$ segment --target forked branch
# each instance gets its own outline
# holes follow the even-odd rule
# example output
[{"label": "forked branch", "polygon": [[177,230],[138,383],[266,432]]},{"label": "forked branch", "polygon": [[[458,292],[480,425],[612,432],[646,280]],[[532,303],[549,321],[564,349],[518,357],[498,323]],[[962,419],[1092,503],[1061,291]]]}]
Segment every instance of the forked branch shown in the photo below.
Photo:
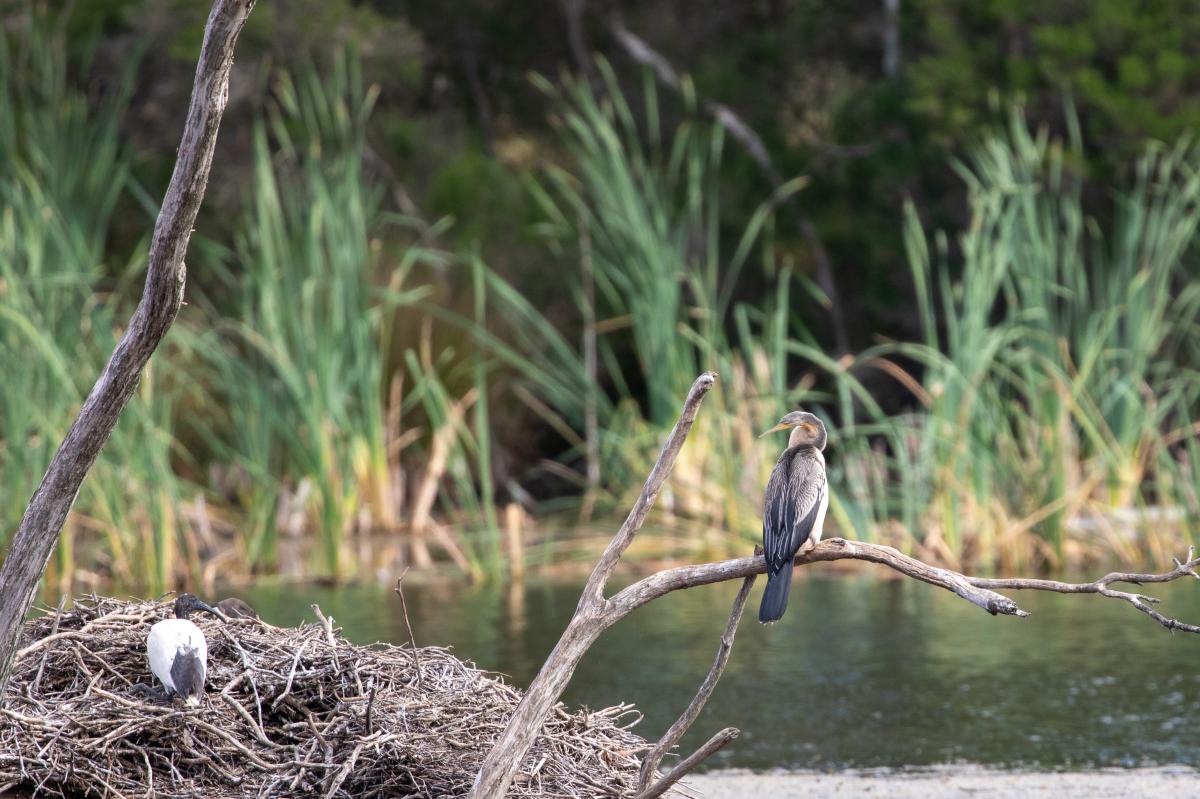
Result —
[{"label": "forked branch", "polygon": [[666,775],[653,785],[641,793],[637,795],[636,799],[657,799],[702,762],[739,736],[740,732],[737,728],[730,727],[722,730],[711,738],[695,752],[682,760]]},{"label": "forked branch", "polygon": [[575,613],[556,646],[529,687],[511,718],[482,764],[471,793],[474,798],[503,797],[526,757],[543,725],[548,712],[561,695],[580,661],[597,637],[617,620],[604,597],[604,590],[621,556],[637,535],[672,469],[704,398],[718,380],[715,372],[705,372],[697,378],[690,390],[679,419],[670,434],[631,512],[602,555],[584,588]]},{"label": "forked branch", "polygon": [[[689,708],[647,756],[639,781],[640,799],[659,795],[692,767],[737,736],[737,730],[725,730],[680,764],[667,776],[646,789],[663,754],[689,726],[712,691],[724,667],[753,577],[766,571],[766,562],[760,554],[717,562],[676,567],[647,576],[606,599],[603,592],[621,556],[634,539],[669,474],[704,397],[714,384],[717,375],[705,372],[693,385],[680,417],[625,524],[614,537],[594,569],[571,621],[482,765],[471,795],[475,799],[502,797],[524,761],[554,702],[560,698],[576,667],[598,636],[634,610],[672,591],[737,579],[745,580],[731,613],[715,663]],[[1114,583],[1164,583],[1188,576],[1200,579],[1200,558],[1190,551],[1186,562],[1176,561],[1176,568],[1162,573],[1112,573],[1086,584],[1039,579],[1013,578],[997,579],[973,577],[922,562],[887,546],[834,538],[823,541],[796,557],[796,565],[851,559],[882,564],[903,575],[949,591],[993,615],[1029,616],[1017,603],[997,590],[1037,590],[1071,594],[1089,593],[1127,601],[1167,629],[1200,633],[1200,627],[1164,616],[1150,607],[1157,599],[1111,588]]]},{"label": "forked branch", "polygon": [[[752,588],[756,579],[756,574],[745,578],[735,599],[713,664],[693,699],[684,712],[644,757],[639,773],[638,784],[643,796],[651,795],[648,788],[664,756],[679,740],[696,720],[715,688],[729,659],[737,629]],[[683,766],[682,761],[672,772],[672,777]]]}]

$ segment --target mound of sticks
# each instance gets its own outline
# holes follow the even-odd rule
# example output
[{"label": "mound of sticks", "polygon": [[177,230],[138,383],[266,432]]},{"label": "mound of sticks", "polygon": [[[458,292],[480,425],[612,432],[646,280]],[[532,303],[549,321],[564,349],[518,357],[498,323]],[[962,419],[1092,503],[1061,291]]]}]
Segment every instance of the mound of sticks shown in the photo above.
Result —
[{"label": "mound of sticks", "polygon": [[[143,646],[151,624],[172,614],[168,603],[123,601],[92,596],[27,622],[10,685],[0,712],[0,793],[16,784],[38,795],[69,797],[284,797],[461,796],[467,793],[480,764],[521,696],[515,688],[437,648],[351,645],[318,609],[318,622],[295,628],[277,628],[256,620],[195,618],[209,641],[207,695],[198,709],[144,699],[132,686],[152,682]],[[645,741],[628,729],[639,717],[629,705],[571,714],[557,706],[509,796],[588,797],[626,795],[633,790]]]}]

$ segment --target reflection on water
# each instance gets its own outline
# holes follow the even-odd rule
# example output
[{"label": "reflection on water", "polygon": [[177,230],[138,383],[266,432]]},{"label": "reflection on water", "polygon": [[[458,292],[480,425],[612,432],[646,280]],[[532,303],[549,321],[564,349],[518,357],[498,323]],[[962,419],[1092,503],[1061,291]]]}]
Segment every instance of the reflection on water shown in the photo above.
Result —
[{"label": "reflection on water", "polygon": [[[709,762],[714,767],[817,768],[923,765],[959,761],[1053,768],[1093,765],[1200,764],[1200,637],[1169,634],[1127,604],[1103,598],[1025,593],[1018,596],[1030,619],[994,618],[943,591],[909,581],[808,577],[796,582],[786,619],[767,629],[754,621],[759,586],[743,621],[726,674],[683,747],[692,750],[720,727],[741,728],[741,738]],[[686,705],[709,668],[737,585],[733,583],[676,592],[633,614],[601,637],[578,670],[564,700],[594,708],[631,700],[646,714],[638,731],[652,739],[660,734]],[[405,594],[417,644],[452,646],[458,656],[527,685],[567,622],[578,600],[580,584],[531,583],[513,591],[504,586],[407,585]],[[408,640],[397,598],[387,589],[372,587],[260,588],[241,592],[269,622],[289,625],[312,617],[308,604],[318,602],[356,642]],[[1200,587],[1182,582],[1158,589],[1168,613],[1192,620],[1200,618]]]}]

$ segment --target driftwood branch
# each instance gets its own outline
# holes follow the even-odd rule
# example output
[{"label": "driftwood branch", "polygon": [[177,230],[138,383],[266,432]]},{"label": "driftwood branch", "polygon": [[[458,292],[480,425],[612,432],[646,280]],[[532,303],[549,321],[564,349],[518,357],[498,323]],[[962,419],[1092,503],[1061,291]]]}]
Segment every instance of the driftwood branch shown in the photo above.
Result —
[{"label": "driftwood branch", "polygon": [[[657,796],[649,786],[663,757],[680,739],[696,720],[715,688],[727,664],[732,648],[736,631],[756,578],[755,574],[744,579],[741,587],[734,600],[715,660],[708,674],[693,699],[680,718],[676,720],[644,758],[640,769],[638,785],[644,796]],[[672,777],[684,763],[680,762],[671,773]]]},{"label": "driftwood branch", "polygon": [[146,363],[173,322],[182,301],[186,273],[184,258],[209,175],[218,129],[227,100],[236,40],[254,4],[253,0],[216,0],[207,22],[189,108],[176,163],[156,224],[149,251],[147,274],[142,297],[122,337],[54,457],[42,481],[28,505],[0,571],[0,697],[6,685],[21,624],[33,602],[36,588],[82,483],[135,390]]},{"label": "driftwood branch", "polygon": [[[695,719],[723,670],[754,576],[767,571],[762,554],[664,570],[643,578],[606,599],[603,592],[621,556],[635,538],[675,462],[705,395],[715,383],[716,374],[706,372],[693,383],[682,412],[631,512],[602,555],[584,589],[574,616],[481,766],[472,791],[473,799],[500,799],[518,773],[553,704],[558,700],[577,666],[597,637],[636,609],[672,591],[737,579],[745,581],[733,606],[715,663],[692,704],[644,761],[638,787],[644,787],[664,753]],[[949,591],[993,615],[1029,616],[1017,603],[997,590],[1038,590],[1072,594],[1089,593],[1127,601],[1169,630],[1200,633],[1200,627],[1166,617],[1150,607],[1157,599],[1112,588],[1114,583],[1164,583],[1188,576],[1200,579],[1200,557],[1190,550],[1187,561],[1164,573],[1112,573],[1089,583],[1071,583],[1042,579],[973,577],[923,562],[887,546],[835,538],[823,541],[795,558],[796,565],[842,560],[862,560],[884,565],[903,575]],[[737,736],[737,730],[724,730],[694,754],[680,763],[668,776],[640,794],[638,799],[662,794],[679,776]]]},{"label": "driftwood branch", "polygon": [[[826,298],[825,308],[829,313],[837,352],[842,355],[850,351],[848,329],[835,280],[832,264],[815,226],[793,203],[791,207],[796,224],[812,251],[816,268],[816,282]],[[786,182],[783,175],[776,166],[762,138],[730,107],[707,98],[700,98],[701,108],[741,146],[766,177],[773,191],[778,192]],[[659,83],[677,93],[682,87],[682,80],[670,62],[642,39],[627,29],[619,17],[609,19],[609,30],[631,59],[653,71]]]},{"label": "driftwood branch", "polygon": [[702,762],[739,736],[740,732],[737,728],[730,727],[722,730],[711,738],[695,752],[679,762],[670,772],[649,788],[637,795],[636,799],[655,799],[662,795],[687,774]]},{"label": "driftwood branch", "polygon": [[670,434],[631,512],[604,552],[585,586],[575,613],[559,641],[528,689],[511,718],[482,764],[470,796],[476,799],[503,797],[542,727],[547,714],[569,682],[579,662],[599,635],[620,618],[613,614],[602,594],[621,556],[637,535],[671,470],[705,396],[715,383],[718,375],[707,371],[697,378],[690,390],[679,419]]}]

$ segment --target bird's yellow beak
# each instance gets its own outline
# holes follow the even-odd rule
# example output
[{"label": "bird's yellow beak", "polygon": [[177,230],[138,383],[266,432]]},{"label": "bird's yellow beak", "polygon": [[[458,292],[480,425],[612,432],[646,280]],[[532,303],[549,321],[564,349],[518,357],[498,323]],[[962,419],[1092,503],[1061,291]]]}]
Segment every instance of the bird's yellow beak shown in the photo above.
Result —
[{"label": "bird's yellow beak", "polygon": [[793,426],[784,423],[780,423],[775,426],[761,434],[758,438],[762,438],[767,436],[778,431],[788,429]]}]

